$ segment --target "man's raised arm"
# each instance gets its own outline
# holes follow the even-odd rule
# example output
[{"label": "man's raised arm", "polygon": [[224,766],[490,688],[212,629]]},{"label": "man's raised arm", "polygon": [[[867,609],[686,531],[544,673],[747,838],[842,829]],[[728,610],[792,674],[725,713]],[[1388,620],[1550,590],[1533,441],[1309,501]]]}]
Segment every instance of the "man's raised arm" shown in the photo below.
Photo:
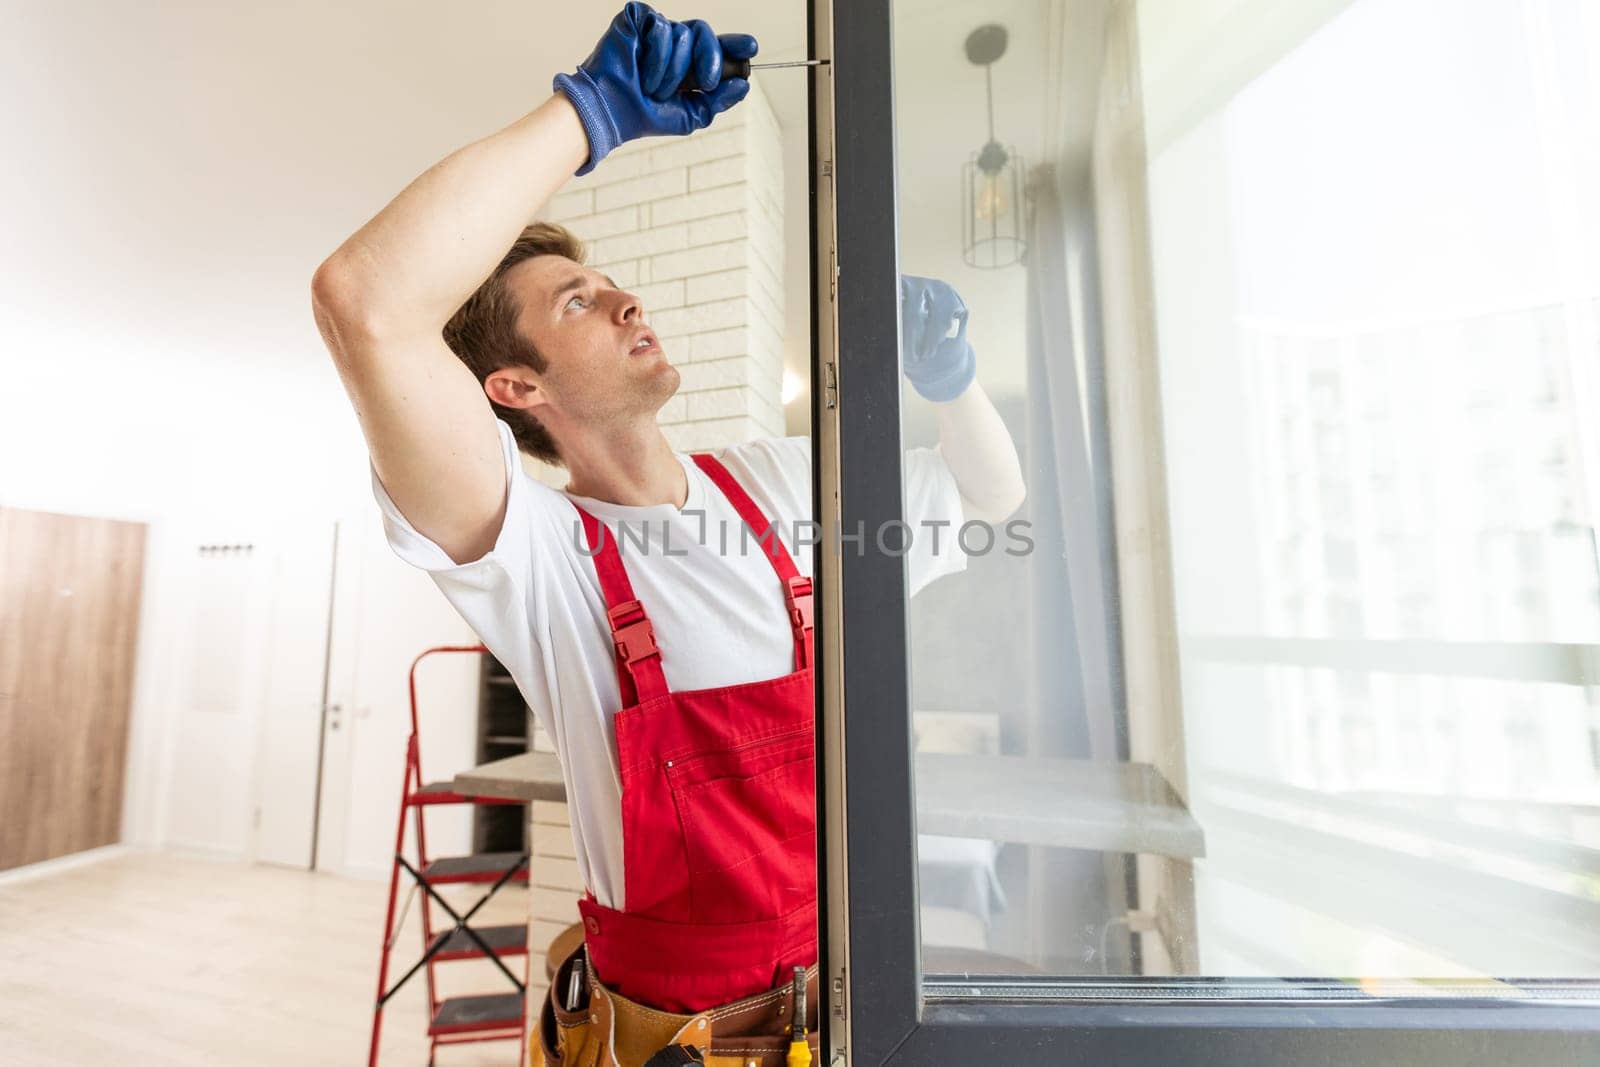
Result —
[{"label": "man's raised arm", "polygon": [[[636,137],[693,133],[749,93],[745,79],[720,80],[724,56],[746,60],[756,53],[755,39],[742,35],[715,36],[704,22],[676,23],[638,2],[625,5],[591,54],[573,74],[556,77],[553,96],[515,123],[453,153],[411,182],[394,200],[342,244],[318,269],[312,282],[313,312],[361,422],[378,477],[404,516],[459,563],[477,558],[493,546],[504,517],[506,476],[492,407],[476,378],[443,341],[442,328],[492,271],[542,205],[575,173],[587,173],[613,148]],[[690,78],[700,91],[677,91]]]},{"label": "man's raised arm", "polygon": [[968,310],[957,292],[945,281],[911,275],[901,275],[902,348],[904,373],[921,396],[934,403],[941,451],[961,494],[965,518],[997,524],[1013,514],[1025,499],[1026,488],[1016,447],[1004,422],[975,378],[975,353],[966,336]]},{"label": "man's raised arm", "polygon": [[409,184],[387,207],[349,238],[318,268],[312,284],[314,314],[359,418],[379,478],[401,513],[458,563],[477,558],[492,547],[503,519],[506,475],[494,414],[479,382],[443,341],[442,327],[491,272],[534,214],[586,159],[589,147],[575,109],[558,93],[510,127],[452,153]]}]

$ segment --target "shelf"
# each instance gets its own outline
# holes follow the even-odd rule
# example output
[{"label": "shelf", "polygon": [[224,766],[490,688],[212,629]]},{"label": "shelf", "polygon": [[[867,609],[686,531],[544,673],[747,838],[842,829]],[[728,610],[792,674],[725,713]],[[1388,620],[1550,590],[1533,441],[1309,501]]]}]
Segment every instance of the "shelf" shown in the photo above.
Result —
[{"label": "shelf", "polygon": [[567,800],[562,770],[558,759],[554,754],[543,752],[531,752],[495,761],[458,774],[453,782],[453,787],[464,794],[479,797],[513,799],[527,801],[539,800],[563,803]]},{"label": "shelf", "polygon": [[921,833],[1107,852],[1150,854],[1189,860],[1205,856],[1205,838],[1197,822],[1160,773],[1148,764],[990,755],[974,756],[923,753],[916,756],[917,827]]}]

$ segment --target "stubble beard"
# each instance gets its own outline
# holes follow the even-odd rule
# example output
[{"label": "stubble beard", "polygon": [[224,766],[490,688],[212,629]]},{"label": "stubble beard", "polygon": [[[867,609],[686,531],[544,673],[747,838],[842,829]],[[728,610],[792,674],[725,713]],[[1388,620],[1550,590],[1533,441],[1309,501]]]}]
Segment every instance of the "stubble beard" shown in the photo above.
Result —
[{"label": "stubble beard", "polygon": [[652,415],[657,413],[663,405],[675,395],[681,384],[681,375],[677,368],[663,358],[663,366],[647,368],[649,372],[641,386],[641,398]]},{"label": "stubble beard", "polygon": [[629,367],[612,388],[599,395],[591,395],[580,416],[585,422],[624,424],[643,416],[654,417],[681,386],[681,375],[677,368],[663,359],[661,366]]}]

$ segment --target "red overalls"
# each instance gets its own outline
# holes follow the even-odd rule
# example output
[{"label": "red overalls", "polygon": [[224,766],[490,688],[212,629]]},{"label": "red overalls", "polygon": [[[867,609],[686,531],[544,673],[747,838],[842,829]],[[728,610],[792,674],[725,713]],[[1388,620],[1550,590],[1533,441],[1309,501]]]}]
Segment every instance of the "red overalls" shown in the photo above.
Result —
[{"label": "red overalls", "polygon": [[[614,717],[620,768],[625,881],[625,911],[581,899],[588,956],[600,980],[625,997],[666,1011],[694,1013],[773,988],[817,960],[812,581],[799,574],[775,527],[761,542],[777,576],[772,595],[784,596],[794,636],[795,670],[767,680],[681,692],[668,691],[650,621],[633,593],[612,533],[602,539],[599,520],[578,506],[601,586],[616,649],[623,709]],[[769,533],[769,521],[720,462],[706,453],[691,457],[722,491],[754,535]]]}]

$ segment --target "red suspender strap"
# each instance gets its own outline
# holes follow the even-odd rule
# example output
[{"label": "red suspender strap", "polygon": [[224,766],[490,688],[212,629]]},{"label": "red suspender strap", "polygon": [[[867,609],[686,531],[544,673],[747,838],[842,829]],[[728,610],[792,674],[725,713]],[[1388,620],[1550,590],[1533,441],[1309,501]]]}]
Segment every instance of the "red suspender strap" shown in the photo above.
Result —
[{"label": "red suspender strap", "polygon": [[574,503],[582,521],[588,547],[598,575],[616,652],[616,662],[623,709],[647,701],[668,692],[652,625],[634,594],[617,548],[617,539],[589,512]]},{"label": "red suspender strap", "polygon": [[782,541],[781,536],[742,487],[716,458],[706,453],[695,453],[690,456],[713,481],[733,505],[743,521],[759,539],[783,586],[787,608],[795,638],[797,671],[813,665],[813,637],[814,621],[811,579],[800,574]]}]

